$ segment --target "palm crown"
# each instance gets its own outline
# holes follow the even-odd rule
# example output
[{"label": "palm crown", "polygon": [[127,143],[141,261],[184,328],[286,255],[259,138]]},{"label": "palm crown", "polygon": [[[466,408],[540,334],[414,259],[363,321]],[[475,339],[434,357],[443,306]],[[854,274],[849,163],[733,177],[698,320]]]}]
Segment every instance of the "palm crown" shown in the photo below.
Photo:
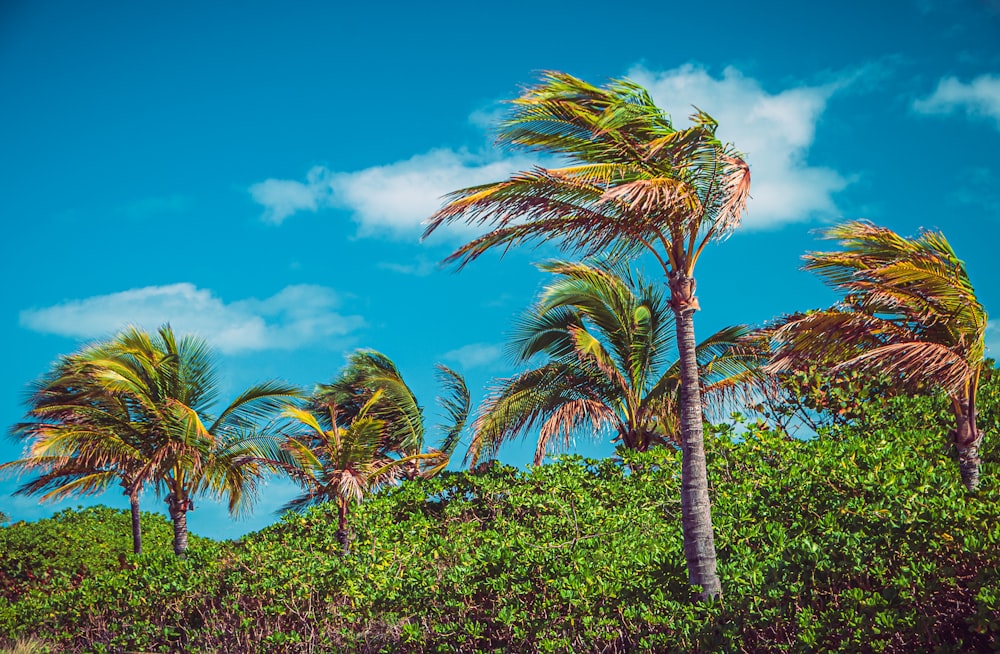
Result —
[{"label": "palm crown", "polygon": [[[536,466],[553,447],[566,447],[575,435],[587,431],[595,436],[609,435],[627,449],[644,450],[654,443],[680,443],[678,402],[680,383],[679,362],[673,359],[674,345],[672,315],[661,288],[633,276],[625,267],[601,261],[580,263],[556,261],[540,267],[559,276],[544,288],[536,305],[521,317],[512,343],[515,356],[525,364],[538,356],[546,357],[544,364],[500,381],[492,388],[476,422],[472,444],[465,459],[474,466],[482,456],[491,457],[502,443],[539,425],[535,460]],[[740,326],[723,329],[698,346],[705,397],[722,404],[735,388],[745,388],[758,379],[756,369],[765,358],[746,340],[750,329]]]},{"label": "palm crown", "polygon": [[842,251],[807,253],[805,269],[818,273],[825,282],[843,295],[841,303],[829,309],[791,317],[772,330],[775,341],[775,356],[769,366],[772,371],[793,368],[817,360],[835,363],[835,369],[859,369],[888,376],[900,388],[930,385],[944,389],[950,398],[957,425],[952,437],[959,451],[963,479],[971,491],[978,483],[978,448],[981,438],[975,419],[976,394],[984,360],[987,314],[976,295],[964,265],[940,232],[925,231],[915,238],[902,237],[891,230],[862,221],[853,221],[826,230],[825,237],[840,240]]}]

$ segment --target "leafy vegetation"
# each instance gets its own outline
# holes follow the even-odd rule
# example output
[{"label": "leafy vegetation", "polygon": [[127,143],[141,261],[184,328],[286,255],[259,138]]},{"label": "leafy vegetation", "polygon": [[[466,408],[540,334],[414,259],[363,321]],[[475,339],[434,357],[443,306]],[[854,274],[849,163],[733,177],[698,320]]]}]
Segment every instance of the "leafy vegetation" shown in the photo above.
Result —
[{"label": "leafy vegetation", "polygon": [[[129,538],[130,514],[103,507],[92,507],[84,509],[62,511],[50,518],[31,523],[18,522],[0,529],[0,597],[11,603],[32,591],[46,592],[52,587],[71,588],[92,577],[136,565],[143,558],[127,556],[131,553]],[[140,517],[146,534],[147,552],[166,553],[171,551],[172,527],[163,515],[146,513]],[[195,537],[194,542],[199,546],[211,541]]]},{"label": "leafy vegetation", "polygon": [[[707,441],[722,574],[730,589],[723,603],[692,603],[683,574],[683,540],[679,523],[679,453],[666,447],[624,454],[626,462],[568,457],[524,471],[496,464],[478,473],[447,473],[375,495],[351,513],[356,540],[350,554],[341,558],[335,506],[320,505],[234,543],[198,542],[183,561],[162,550],[72,580],[59,577],[0,608],[0,631],[12,639],[32,635],[66,651],[492,651],[613,652],[636,651],[1000,651],[1000,486],[987,474],[975,499],[967,497],[942,435],[952,418],[944,397],[893,398],[852,426],[834,428],[826,437],[801,442],[745,418],[714,429]],[[983,429],[1000,429],[1000,384],[991,370],[983,384]],[[992,470],[1000,456],[994,443],[983,447],[984,467]]]}]

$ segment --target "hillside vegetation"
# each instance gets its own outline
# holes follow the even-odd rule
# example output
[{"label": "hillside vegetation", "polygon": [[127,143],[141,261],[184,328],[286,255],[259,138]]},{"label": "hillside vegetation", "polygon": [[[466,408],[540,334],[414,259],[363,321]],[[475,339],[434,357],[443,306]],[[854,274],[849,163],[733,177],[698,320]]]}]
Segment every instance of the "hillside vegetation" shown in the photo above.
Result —
[{"label": "hillside vegetation", "polygon": [[[997,439],[987,438],[983,448],[984,476],[978,494],[966,493],[945,437],[950,417],[941,398],[893,398],[854,422],[809,441],[792,440],[740,418],[707,439],[721,573],[726,592],[724,603],[694,604],[686,579],[679,514],[679,454],[666,448],[629,456],[626,462],[568,457],[525,471],[498,465],[479,473],[449,473],[377,494],[351,514],[354,540],[348,556],[339,556],[336,509],[327,505],[284,516],[279,523],[235,542],[194,541],[186,559],[177,560],[170,551],[168,526],[159,517],[144,516],[152,545],[142,557],[128,554],[128,515],[103,509],[61,513],[52,520],[0,530],[5,601],[0,607],[0,631],[9,647],[17,638],[38,637],[55,651],[263,652],[530,651],[557,652],[689,651],[1000,651],[1000,489],[996,483]],[[983,388],[981,424],[992,438],[998,427],[998,387],[992,379]],[[43,569],[52,569],[40,585],[17,570],[26,560]]]}]

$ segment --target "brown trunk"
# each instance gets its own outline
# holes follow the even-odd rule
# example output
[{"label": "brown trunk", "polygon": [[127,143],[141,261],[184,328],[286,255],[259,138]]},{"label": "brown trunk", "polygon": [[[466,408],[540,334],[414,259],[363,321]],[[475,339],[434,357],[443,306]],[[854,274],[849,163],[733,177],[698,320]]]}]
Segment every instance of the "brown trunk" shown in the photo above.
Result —
[{"label": "brown trunk", "polygon": [[953,408],[956,420],[956,428],[950,434],[956,447],[958,458],[960,475],[965,486],[971,492],[975,492],[979,486],[981,461],[979,450],[982,440],[982,434],[978,429],[976,422],[975,393],[966,393],[964,397],[958,398],[953,398]]},{"label": "brown trunk", "polygon": [[338,528],[336,537],[341,546],[341,555],[347,555],[349,552],[349,539],[347,515],[348,515],[348,502],[346,498],[338,498]]},{"label": "brown trunk", "polygon": [[142,547],[141,526],[139,502],[137,492],[133,491],[129,495],[131,514],[133,549],[133,553],[138,555],[142,553]]},{"label": "brown trunk", "polygon": [[673,274],[670,279],[671,304],[674,314],[681,373],[681,426],[682,474],[681,502],[684,545],[690,584],[701,587],[698,600],[720,598],[722,594],[721,583],[718,575],[707,478],[707,469],[704,445],[703,418],[693,319],[693,313],[698,307],[694,294],[694,279]]},{"label": "brown trunk", "polygon": [[191,502],[182,499],[178,500],[172,493],[167,499],[170,517],[173,523],[174,533],[173,544],[175,555],[180,558],[184,558],[188,547],[188,535],[186,519],[186,513],[191,508]]}]

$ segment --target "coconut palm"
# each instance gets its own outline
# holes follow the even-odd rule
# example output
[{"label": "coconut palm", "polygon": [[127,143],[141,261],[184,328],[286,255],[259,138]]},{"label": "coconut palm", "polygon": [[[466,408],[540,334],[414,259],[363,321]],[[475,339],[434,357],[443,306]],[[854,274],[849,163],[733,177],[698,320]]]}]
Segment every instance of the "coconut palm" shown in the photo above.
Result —
[{"label": "coconut palm", "polygon": [[71,356],[62,358],[45,378],[37,382],[28,402],[30,420],[15,426],[13,434],[30,443],[26,457],[0,466],[0,471],[39,475],[18,488],[14,494],[41,495],[41,501],[56,501],[72,495],[88,496],[102,492],[117,481],[130,503],[132,526],[133,553],[141,554],[142,548],[139,496],[144,487],[152,481],[154,472],[140,425],[136,423],[128,401],[121,397],[104,392],[83,372],[78,358]]},{"label": "coconut palm", "polygon": [[492,249],[506,250],[521,244],[552,242],[568,251],[592,255],[635,256],[644,252],[654,257],[667,277],[680,357],[682,457],[682,523],[690,584],[700,586],[702,599],[722,595],[718,578],[708,490],[693,314],[699,307],[695,294],[694,268],[708,242],[725,237],[739,225],[749,193],[750,169],[739,153],[716,137],[717,124],[706,112],[695,111],[690,128],[677,129],[641,86],[623,79],[598,88],[566,74],[550,72],[513,103],[513,112],[500,128],[499,144],[560,156],[569,164],[558,168],[539,168],[515,174],[507,180],[454,191],[446,205],[430,218],[425,237],[444,224],[461,220],[490,230],[454,252],[447,260],[463,266]]},{"label": "coconut palm", "polygon": [[[247,510],[265,471],[256,457],[262,436],[256,428],[289,399],[301,395],[297,388],[274,381],[255,385],[238,396],[215,417],[209,413],[218,395],[218,382],[213,353],[205,341],[190,335],[177,339],[168,324],[152,336],[132,326],[113,339],[87,348],[73,357],[73,375],[82,375],[95,396],[110,396],[123,408],[118,418],[129,425],[127,449],[119,445],[126,431],[116,431],[108,425],[94,423],[85,445],[74,435],[54,454],[71,457],[89,467],[99,460],[104,480],[110,477],[112,468],[132,489],[150,483],[165,497],[174,527],[174,551],[181,557],[188,547],[187,512],[194,509],[194,497],[201,494],[227,499],[231,514]],[[59,464],[50,473],[69,473],[67,492],[98,490],[99,479],[90,468],[76,470]],[[56,431],[56,435],[70,436],[81,407],[74,407],[67,415],[54,417],[67,428]],[[124,453],[135,451],[136,458],[100,457],[109,449]],[[79,453],[74,455],[72,442],[78,444]]]},{"label": "coconut palm", "polygon": [[[670,360],[674,346],[672,314],[661,288],[634,277],[626,268],[605,262],[577,263],[554,261],[539,267],[560,277],[545,287],[536,305],[521,318],[513,341],[515,357],[526,364],[538,355],[546,357],[543,364],[495,384],[479,413],[466,461],[474,468],[482,456],[491,458],[503,442],[539,429],[534,464],[540,464],[550,449],[568,447],[574,435],[588,430],[595,437],[610,435],[626,449],[644,451],[654,444],[681,445],[678,404],[680,385],[679,362]],[[746,340],[751,330],[741,325],[720,330],[697,347],[704,398],[722,409],[737,390],[748,390],[757,383],[759,365],[767,359]]]},{"label": "coconut palm", "polygon": [[154,482],[158,491],[164,495],[174,527],[174,551],[181,556],[187,549],[187,512],[194,509],[194,498],[201,494],[227,500],[229,512],[236,514],[249,509],[265,470],[256,458],[261,435],[258,425],[268,420],[290,399],[302,395],[296,387],[280,382],[270,381],[254,385],[240,394],[216,416],[210,413],[218,395],[218,380],[213,351],[204,340],[193,336],[176,337],[169,325],[165,325],[153,336],[135,328],[127,329],[106,346],[94,349],[89,355],[90,374],[106,391],[125,396],[142,416],[146,438],[152,443],[157,473]]},{"label": "coconut palm", "polygon": [[976,422],[976,397],[984,362],[987,313],[977,298],[964,264],[941,232],[923,231],[917,238],[907,238],[866,221],[852,221],[826,230],[824,237],[841,241],[842,251],[807,253],[804,269],[816,272],[828,285],[844,295],[839,303],[830,309],[789,317],[773,330],[775,356],[768,368],[775,371],[799,368],[815,361],[836,363],[832,371],[854,369],[887,376],[898,389],[916,389],[925,385],[945,389],[956,421],[950,436],[958,452],[961,476],[966,487],[973,492],[979,483],[981,433]]},{"label": "coconut palm", "polygon": [[[359,350],[350,355],[348,364],[336,379],[329,384],[318,386],[315,397],[319,407],[336,406],[338,418],[342,424],[351,424],[363,407],[367,407],[368,415],[380,421],[384,430],[382,447],[392,456],[413,456],[425,450],[426,429],[423,408],[391,359],[383,354],[373,350]],[[413,458],[404,473],[409,478],[433,476],[445,468],[458,444],[470,410],[470,396],[462,375],[445,366],[437,365],[437,378],[444,392],[437,401],[446,414],[447,421],[439,427],[444,433],[438,447],[429,451],[437,456]],[[377,393],[379,400],[372,405],[371,400]]]},{"label": "coconut palm", "polygon": [[282,510],[302,510],[310,505],[325,502],[334,502],[338,510],[337,538],[345,555],[349,548],[348,516],[350,505],[359,502],[368,494],[385,485],[394,483],[401,478],[405,466],[414,461],[437,458],[435,454],[415,454],[400,458],[392,457],[387,448],[393,445],[387,441],[388,432],[386,421],[378,417],[385,392],[378,388],[362,402],[352,409],[349,420],[344,422],[344,414],[334,402],[327,402],[323,414],[319,414],[320,400],[314,400],[310,409],[287,407],[283,415],[292,421],[294,428],[285,437],[278,450],[271,456],[269,463],[287,474],[305,490],[302,494],[288,503]]}]

